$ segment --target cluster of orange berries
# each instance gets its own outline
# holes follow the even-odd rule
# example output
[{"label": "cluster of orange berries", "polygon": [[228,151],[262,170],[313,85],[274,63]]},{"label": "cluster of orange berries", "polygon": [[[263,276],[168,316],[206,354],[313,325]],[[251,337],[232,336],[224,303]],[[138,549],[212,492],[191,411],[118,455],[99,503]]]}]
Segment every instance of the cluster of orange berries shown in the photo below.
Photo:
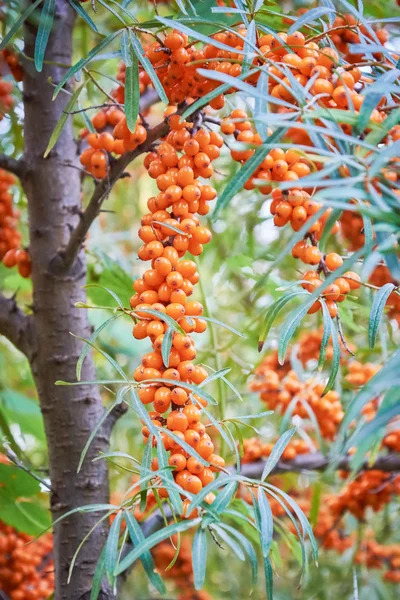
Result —
[{"label": "cluster of orange berries", "polygon": [[[251,463],[258,460],[265,459],[269,457],[274,447],[274,443],[265,443],[259,438],[254,437],[250,438],[244,439],[243,444],[243,453],[242,464]],[[289,442],[282,454],[281,461],[292,461],[299,455],[310,453],[310,446],[304,439],[296,439]]]},{"label": "cluster of orange berries", "polygon": [[11,94],[13,89],[13,83],[4,79],[0,75],[0,122],[3,118],[5,113],[9,112],[13,104],[13,99]]},{"label": "cluster of orange berries", "polygon": [[[139,236],[144,243],[137,254],[142,261],[152,260],[151,266],[133,285],[135,293],[130,302],[135,322],[133,334],[136,339],[150,338],[154,350],[143,356],[142,363],[135,371],[134,378],[138,383],[150,381],[141,385],[138,393],[143,405],[153,404],[154,410],[149,414],[155,427],[167,427],[160,433],[166,449],[170,451],[169,464],[174,467],[174,476],[177,484],[190,493],[197,493],[215,478],[214,473],[224,467],[224,460],[214,452],[214,445],[201,420],[201,407],[208,403],[200,395],[190,394],[180,382],[199,385],[209,376],[205,368],[192,362],[197,355],[192,334],[206,331],[206,321],[201,318],[203,307],[199,302],[188,299],[199,279],[196,262],[185,258],[186,252],[198,256],[211,238],[211,232],[200,224],[197,214],[206,214],[209,208],[207,203],[215,198],[216,192],[211,186],[200,183],[197,177],[210,177],[213,171],[211,161],[223,143],[219,135],[202,129],[195,131],[191,123],[181,122],[178,115],[169,114],[170,132],[157,149],[146,156],[144,162],[150,176],[156,180],[160,194],[148,200],[149,213],[143,216]],[[183,332],[174,332],[168,360],[165,365],[162,353],[164,336],[170,327],[162,315],[175,320]],[[210,463],[209,469],[188,453],[168,435],[167,430],[188,444],[204,459]],[[150,437],[149,429],[144,425],[142,432],[145,438]],[[215,495],[209,494],[205,501],[212,502]],[[150,383],[153,379],[161,379],[166,383]],[[153,459],[153,469],[158,469],[158,460]],[[167,490],[161,490],[161,496],[168,496]]]},{"label": "cluster of orange berries", "polygon": [[52,557],[52,536],[48,533],[35,541],[28,535],[20,532],[0,521],[0,589],[6,593],[10,600],[46,600],[54,590],[54,569]]},{"label": "cluster of orange berries", "polygon": [[[363,471],[352,481],[346,485],[340,493],[331,504],[331,509],[334,514],[338,516],[342,515],[346,512],[349,512],[359,519],[363,519],[367,508],[371,508],[375,512],[380,511],[391,499],[393,495],[398,495],[400,491],[400,477],[377,470]],[[343,478],[347,477],[347,473],[342,473]]]},{"label": "cluster of orange berries", "polygon": [[[7,66],[7,67],[13,76],[16,82],[22,81],[23,75],[23,71],[21,66],[18,60],[18,58],[13,52],[8,49],[4,49],[4,50],[0,52],[0,66],[3,59]],[[2,70],[1,65],[0,67],[0,73]]]},{"label": "cluster of orange berries", "polygon": [[297,415],[304,419],[309,419],[310,408],[314,414],[322,436],[327,439],[334,439],[337,429],[343,418],[344,414],[338,393],[332,390],[322,397],[324,385],[311,378],[306,382],[301,381],[295,371],[290,368],[290,359],[286,360],[285,368],[277,372],[274,367],[277,360],[277,353],[275,352],[265,358],[255,371],[255,376],[251,384],[251,390],[260,394],[260,399],[271,409],[278,410],[283,415],[288,409],[293,416]]},{"label": "cluster of orange berries", "polygon": [[85,129],[81,135],[85,138],[89,147],[83,150],[80,156],[80,162],[86,169],[90,173],[97,179],[102,179],[106,177],[109,169],[111,153],[121,155],[129,151],[133,151],[145,141],[147,137],[147,131],[138,118],[135,131],[131,132],[127,125],[125,116],[123,111],[114,106],[97,112],[92,119],[92,123],[96,130],[96,133],[90,133]]},{"label": "cluster of orange berries", "polygon": [[384,545],[379,543],[373,539],[369,539],[362,543],[360,548],[355,555],[355,562],[359,564],[365,564],[368,568],[385,569],[383,576],[384,579],[388,582],[397,584],[400,583],[400,544],[396,544]]},{"label": "cluster of orange berries", "polygon": [[6,267],[10,268],[16,266],[21,276],[25,277],[29,277],[31,272],[31,265],[29,253],[25,250],[20,248],[21,244],[21,236],[17,228],[19,217],[19,212],[14,209],[12,195],[10,191],[11,186],[15,183],[15,177],[10,173],[0,169],[0,259]]},{"label": "cluster of orange berries", "polygon": [[[347,364],[348,372],[344,379],[348,383],[354,387],[359,388],[363,387],[379,370],[381,366],[370,363],[362,363],[356,360],[352,360]],[[367,421],[371,421],[376,415],[378,407],[378,399],[373,399],[364,406],[362,410],[362,413],[365,417]]]},{"label": "cluster of orange berries", "polygon": [[171,563],[175,558],[179,542],[176,535],[169,539],[160,543],[153,548],[151,552],[157,569],[164,579],[171,579],[174,585],[180,593],[179,600],[212,600],[212,598],[206,591],[195,591],[193,585],[193,570],[191,544],[190,537],[181,535],[178,556],[172,567],[168,568]]},{"label": "cluster of orange berries", "polygon": [[[349,52],[349,44],[357,44],[363,42],[358,32],[354,30],[357,27],[364,39],[374,40],[371,33],[353,14],[347,13],[342,16],[337,15],[331,27],[334,30],[330,33],[330,37],[335,46],[348,62],[353,63],[361,62],[364,56]],[[377,26],[375,33],[376,37],[382,45],[386,43],[388,39],[388,33],[386,29]]]}]

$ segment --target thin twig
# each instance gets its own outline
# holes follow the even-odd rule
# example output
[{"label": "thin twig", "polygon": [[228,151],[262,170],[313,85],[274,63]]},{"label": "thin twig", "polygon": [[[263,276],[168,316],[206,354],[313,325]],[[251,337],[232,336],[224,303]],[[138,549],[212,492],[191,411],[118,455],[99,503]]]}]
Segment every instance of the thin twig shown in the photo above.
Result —
[{"label": "thin twig", "polygon": [[341,320],[339,314],[337,314],[336,318],[338,326],[338,330],[340,338],[345,349],[351,356],[355,356],[355,355],[350,349],[345,339],[342,327]]},{"label": "thin twig", "polygon": [[43,479],[37,475],[27,467],[20,461],[15,453],[5,444],[4,445],[5,449],[7,458],[16,466],[28,474],[33,478],[44,486],[50,491],[53,491],[52,487]]}]

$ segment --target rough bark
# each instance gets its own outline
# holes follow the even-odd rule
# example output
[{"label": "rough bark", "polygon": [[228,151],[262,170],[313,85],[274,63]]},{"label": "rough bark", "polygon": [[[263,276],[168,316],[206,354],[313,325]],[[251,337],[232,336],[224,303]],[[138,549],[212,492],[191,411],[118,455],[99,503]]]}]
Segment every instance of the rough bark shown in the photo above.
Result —
[{"label": "rough bark", "polygon": [[[85,261],[82,248],[67,273],[54,273],[49,268],[49,262],[68,241],[71,231],[77,224],[81,207],[80,171],[65,165],[78,163],[71,120],[66,125],[60,138],[47,159],[43,157],[49,138],[68,100],[66,93],[60,93],[56,101],[52,101],[53,87],[50,82],[57,83],[66,71],[53,63],[72,64],[72,32],[75,14],[67,0],[57,0],[55,21],[44,59],[54,64],[45,64],[41,73],[37,73],[31,61],[24,63],[24,101],[25,171],[23,181],[28,200],[30,236],[30,251],[32,259],[33,307],[36,336],[36,351],[30,360],[43,414],[48,445],[50,475],[53,492],[51,496],[51,512],[54,520],[71,510],[80,506],[108,502],[108,478],[104,461],[91,462],[93,458],[106,450],[108,442],[108,433],[104,430],[95,438],[79,475],[77,469],[81,452],[91,432],[103,414],[103,407],[97,386],[65,387],[54,386],[56,380],[74,381],[75,367],[83,344],[69,332],[86,338],[90,336],[90,328],[85,310],[75,308],[75,302],[85,302]],[[54,526],[54,551],[56,575],[55,600],[82,600],[89,597],[94,569],[106,535],[106,524],[98,526],[81,550],[72,574],[71,583],[67,583],[68,571],[77,546],[99,518],[99,513],[75,513]],[[27,25],[24,31],[26,57],[33,57],[36,31],[33,25]],[[82,381],[96,379],[93,358],[89,355],[83,365]],[[105,586],[100,596],[101,600],[113,599],[113,593]]]}]

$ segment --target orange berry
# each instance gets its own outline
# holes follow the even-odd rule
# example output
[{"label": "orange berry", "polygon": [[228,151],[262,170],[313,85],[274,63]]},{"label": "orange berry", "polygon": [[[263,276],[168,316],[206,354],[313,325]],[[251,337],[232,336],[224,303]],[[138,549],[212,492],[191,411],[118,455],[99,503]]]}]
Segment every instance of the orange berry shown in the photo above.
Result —
[{"label": "orange berry", "polygon": [[336,253],[330,253],[325,256],[325,264],[327,268],[331,271],[333,271],[339,268],[343,263],[343,259]]}]

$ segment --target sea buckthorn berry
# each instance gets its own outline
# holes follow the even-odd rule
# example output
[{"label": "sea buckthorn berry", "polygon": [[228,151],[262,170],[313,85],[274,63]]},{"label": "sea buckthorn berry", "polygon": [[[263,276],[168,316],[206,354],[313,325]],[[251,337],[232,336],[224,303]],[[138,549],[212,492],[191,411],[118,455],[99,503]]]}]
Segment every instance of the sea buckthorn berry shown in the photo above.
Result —
[{"label": "sea buckthorn berry", "polygon": [[[349,283],[345,278],[341,277],[334,281],[335,284],[339,287],[341,295],[345,295],[349,293],[351,288]],[[341,298],[338,298],[338,301],[342,301]]]},{"label": "sea buckthorn berry", "polygon": [[341,293],[340,289],[337,285],[333,283],[326,287],[323,293],[323,294],[327,300],[332,301],[332,302],[338,299]]},{"label": "sea buckthorn berry", "polygon": [[180,472],[187,468],[186,467],[187,461],[185,457],[181,454],[175,453],[170,456],[168,462],[169,465],[175,467],[175,471]]},{"label": "sea buckthorn berry", "polygon": [[188,421],[186,416],[182,413],[176,410],[174,410],[168,415],[167,420],[167,426],[169,430],[173,431],[177,430],[183,433],[187,430],[188,426]]},{"label": "sea buckthorn berry", "polygon": [[361,279],[360,277],[357,273],[349,271],[345,273],[344,273],[342,277],[347,281],[349,285],[351,290],[356,290],[360,288],[361,286]]},{"label": "sea buckthorn berry", "polygon": [[174,387],[171,392],[171,401],[176,405],[181,406],[185,405],[188,399],[188,395],[185,389],[184,389],[180,387]]},{"label": "sea buckthorn berry", "polygon": [[186,443],[192,447],[196,447],[200,440],[200,436],[196,431],[189,428],[184,433]]},{"label": "sea buckthorn berry", "polygon": [[147,387],[140,388],[138,392],[139,399],[140,399],[143,404],[148,404],[153,402],[154,400],[156,390],[154,387],[150,386],[145,386]]},{"label": "sea buckthorn berry", "polygon": [[190,472],[191,473],[197,475],[201,473],[204,470],[205,466],[194,457],[190,457],[187,462],[187,468]]},{"label": "sea buckthorn berry", "polygon": [[187,478],[185,482],[184,489],[193,494],[196,494],[200,492],[203,487],[203,485],[200,479],[195,475],[190,474]]},{"label": "sea buckthorn berry", "polygon": [[210,454],[207,459],[210,464],[210,468],[212,472],[217,472],[224,468],[225,466],[225,461],[222,457],[217,454]]},{"label": "sea buckthorn berry", "polygon": [[185,314],[188,316],[198,316],[202,315],[203,311],[203,307],[202,304],[196,301],[188,301],[185,306]]},{"label": "sea buckthorn berry", "polygon": [[303,259],[306,264],[317,265],[318,265],[321,259],[322,255],[319,249],[315,246],[308,246],[305,252],[304,259]]},{"label": "sea buckthorn berry", "polygon": [[182,275],[178,272],[177,271],[173,271],[167,275],[166,280],[167,285],[172,289],[176,289],[181,288],[183,283],[183,279]]},{"label": "sea buckthorn berry", "polygon": [[204,435],[198,443],[196,447],[197,452],[202,458],[206,459],[211,455],[213,454],[214,450],[214,445],[210,440],[204,439]]},{"label": "sea buckthorn berry", "polygon": [[325,264],[327,268],[331,271],[333,271],[339,268],[343,263],[343,259],[336,253],[330,253],[325,256]]},{"label": "sea buckthorn berry", "polygon": [[189,426],[191,426],[199,422],[201,417],[201,412],[196,406],[192,405],[187,405],[183,410],[183,414],[185,414],[188,420]]},{"label": "sea buckthorn berry", "polygon": [[170,303],[166,308],[166,314],[172,318],[176,320],[177,320],[185,315],[185,306],[179,303]]}]

